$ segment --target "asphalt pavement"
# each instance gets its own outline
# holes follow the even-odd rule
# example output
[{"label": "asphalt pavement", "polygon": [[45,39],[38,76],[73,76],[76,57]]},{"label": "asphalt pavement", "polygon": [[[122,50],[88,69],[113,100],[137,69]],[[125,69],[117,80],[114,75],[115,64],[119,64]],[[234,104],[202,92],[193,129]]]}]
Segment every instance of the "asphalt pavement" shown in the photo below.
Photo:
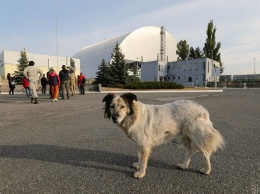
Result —
[{"label": "asphalt pavement", "polygon": [[132,177],[135,171],[130,165],[136,161],[136,145],[128,139],[120,129],[110,121],[104,118],[102,98],[107,94],[103,93],[92,92],[56,102],[52,102],[48,94],[39,94],[39,104],[31,104],[30,99],[23,94],[8,95],[0,93],[0,193],[6,194],[41,193],[59,194],[86,193],[192,193],[247,193],[256,194],[260,193],[260,151],[259,147],[260,141],[260,89],[226,89],[221,92],[173,92],[137,93],[138,100],[148,104],[161,104],[181,99],[188,99],[198,102],[208,109],[214,127],[220,131],[226,140],[226,147],[213,155],[211,160],[212,164],[212,173],[208,176],[202,175],[199,171],[203,165],[201,155],[197,153],[194,155],[189,169],[182,171],[175,166],[182,161],[184,156],[184,150],[172,143],[160,146],[154,149],[149,161],[146,176],[140,180]]}]

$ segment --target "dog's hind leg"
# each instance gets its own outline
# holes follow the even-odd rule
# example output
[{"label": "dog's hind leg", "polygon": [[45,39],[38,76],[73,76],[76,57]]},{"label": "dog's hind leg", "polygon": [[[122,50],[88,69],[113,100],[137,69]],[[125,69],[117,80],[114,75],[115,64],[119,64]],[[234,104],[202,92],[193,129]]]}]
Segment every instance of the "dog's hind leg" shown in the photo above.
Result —
[{"label": "dog's hind leg", "polygon": [[188,137],[184,137],[183,140],[183,144],[185,147],[185,158],[183,163],[182,164],[178,164],[178,167],[182,169],[186,169],[190,167],[189,166],[191,160],[192,154],[191,141]]},{"label": "dog's hind leg", "polygon": [[138,162],[137,163],[133,163],[132,166],[134,168],[138,170],[140,169],[141,165],[141,159],[142,151],[141,147],[138,146],[137,151]]},{"label": "dog's hind leg", "polygon": [[147,165],[149,157],[151,153],[151,148],[149,147],[142,147],[141,150],[141,163],[140,168],[135,174],[134,172],[134,177],[137,178],[143,178],[145,176],[146,172]]},{"label": "dog's hind leg", "polygon": [[211,153],[209,153],[205,151],[203,153],[204,164],[205,162],[205,167],[200,170],[203,174],[208,175],[210,174],[211,170],[211,166],[210,159]]}]

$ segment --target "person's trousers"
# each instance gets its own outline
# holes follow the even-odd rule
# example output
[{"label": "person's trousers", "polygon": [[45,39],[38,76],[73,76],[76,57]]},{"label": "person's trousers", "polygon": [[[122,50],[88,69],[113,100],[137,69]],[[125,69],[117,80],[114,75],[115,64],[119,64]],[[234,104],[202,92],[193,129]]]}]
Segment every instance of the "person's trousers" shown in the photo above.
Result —
[{"label": "person's trousers", "polygon": [[46,85],[42,85],[42,93],[46,93]]},{"label": "person's trousers", "polygon": [[84,96],[85,92],[85,84],[81,84],[80,87],[80,94],[83,94]]},{"label": "person's trousers", "polygon": [[62,81],[62,99],[64,99],[65,89],[66,89],[67,96],[69,99],[69,86],[70,80],[66,80],[68,81]]},{"label": "person's trousers", "polygon": [[36,91],[38,87],[38,80],[30,80],[29,84],[30,82],[30,85],[29,86],[31,91],[32,97],[33,98],[38,98],[37,91]]},{"label": "person's trousers", "polygon": [[25,88],[26,94],[29,98],[31,94],[30,92],[30,88]]},{"label": "person's trousers", "polygon": [[75,94],[75,89],[76,85],[75,80],[70,80],[70,90],[72,94],[73,97]]},{"label": "person's trousers", "polygon": [[54,85],[50,86],[51,91],[52,99],[57,99],[58,97],[59,86],[57,85]]}]

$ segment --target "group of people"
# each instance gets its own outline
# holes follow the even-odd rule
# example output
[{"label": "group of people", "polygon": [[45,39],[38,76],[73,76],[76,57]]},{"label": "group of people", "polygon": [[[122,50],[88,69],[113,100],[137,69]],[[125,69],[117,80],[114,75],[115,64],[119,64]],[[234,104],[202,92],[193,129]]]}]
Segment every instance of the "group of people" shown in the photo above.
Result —
[{"label": "group of people", "polygon": [[[24,76],[22,80],[23,87],[25,88],[26,94],[27,96],[31,97],[31,103],[38,104],[38,93],[37,95],[38,82],[40,79],[42,88],[42,93],[45,94],[46,92],[46,87],[48,83],[50,90],[49,89],[50,97],[53,102],[57,102],[59,93],[63,100],[65,96],[65,89],[66,91],[67,99],[70,99],[70,90],[71,92],[71,96],[75,96],[76,82],[76,78],[75,73],[73,69],[62,64],[62,70],[57,74],[54,69],[55,68],[50,68],[46,75],[47,77],[43,74],[42,70],[34,66],[34,61],[30,61],[29,66],[24,69]],[[82,72],[78,77],[78,81],[77,82],[80,94],[83,95],[85,94],[85,89],[86,79]],[[7,77],[10,89],[8,93],[14,95],[15,83],[15,78],[14,74],[7,73]],[[1,91],[1,83],[0,85],[0,93]]]}]

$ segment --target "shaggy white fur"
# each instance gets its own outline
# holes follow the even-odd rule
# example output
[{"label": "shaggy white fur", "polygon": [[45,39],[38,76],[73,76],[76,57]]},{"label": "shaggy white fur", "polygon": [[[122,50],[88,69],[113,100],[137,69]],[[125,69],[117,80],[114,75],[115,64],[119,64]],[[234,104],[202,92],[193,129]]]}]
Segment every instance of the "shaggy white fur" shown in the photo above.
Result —
[{"label": "shaggy white fur", "polygon": [[168,143],[177,137],[181,138],[183,144],[185,148],[185,158],[183,163],[178,165],[180,169],[188,169],[191,159],[193,150],[197,150],[203,154],[205,165],[201,172],[207,175],[211,172],[210,155],[219,148],[223,148],[224,144],[224,140],[221,134],[217,130],[213,128],[212,123],[209,118],[209,113],[204,107],[192,101],[186,100],[182,100],[162,105],[152,105],[144,104],[138,101],[136,95],[131,93],[127,93],[120,96],[110,93],[104,97],[103,102],[105,102],[105,117],[112,118],[113,122],[122,128],[126,135],[138,145],[138,162],[133,164],[133,167],[138,170],[134,175],[135,178],[143,178],[146,173],[147,164],[152,148],[161,144]]}]

